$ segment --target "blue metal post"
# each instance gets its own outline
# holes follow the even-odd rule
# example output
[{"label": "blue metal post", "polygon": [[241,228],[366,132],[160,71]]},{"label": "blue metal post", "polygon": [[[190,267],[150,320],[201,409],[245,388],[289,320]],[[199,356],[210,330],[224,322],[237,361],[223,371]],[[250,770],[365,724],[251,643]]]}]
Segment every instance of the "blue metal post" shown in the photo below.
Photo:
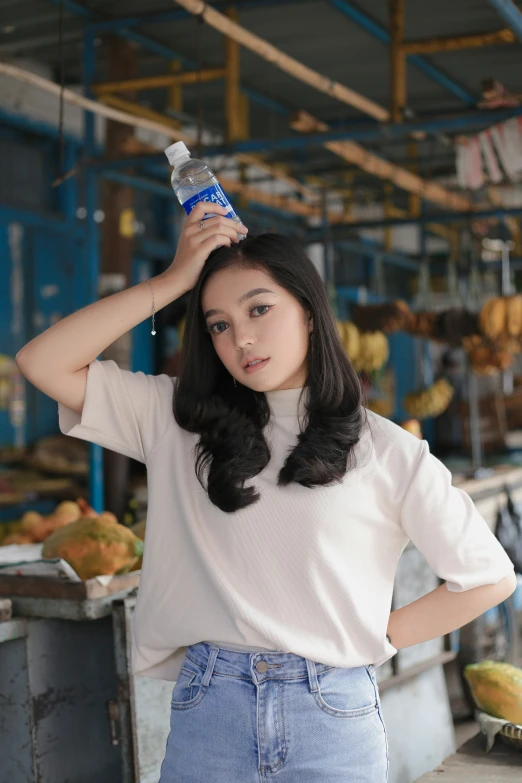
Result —
[{"label": "blue metal post", "polygon": [[520,40],[522,40],[522,12],[515,4],[512,0],[488,0],[491,6],[495,8],[504,21]]},{"label": "blue metal post", "polygon": [[[99,240],[97,226],[93,216],[97,205],[97,173],[87,165],[85,169],[85,207],[86,211],[85,260],[85,268],[84,272],[86,284],[85,305],[97,300],[98,296],[99,272]],[[90,444],[89,475],[90,503],[96,511],[103,511],[104,499],[103,453],[102,447],[95,444]],[[86,97],[93,97],[89,88],[93,81],[95,60],[94,33],[87,27],[84,37],[84,72],[83,77]],[[95,135],[94,114],[86,111],[84,115],[84,149],[87,159],[95,155]]]}]

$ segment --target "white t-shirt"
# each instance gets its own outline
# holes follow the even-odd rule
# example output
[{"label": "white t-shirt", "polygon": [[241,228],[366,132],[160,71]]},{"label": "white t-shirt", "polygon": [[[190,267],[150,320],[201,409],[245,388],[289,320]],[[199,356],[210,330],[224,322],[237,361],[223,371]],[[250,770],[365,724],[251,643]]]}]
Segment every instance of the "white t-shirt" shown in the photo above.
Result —
[{"label": "white t-shirt", "polygon": [[222,646],[285,651],[336,667],[379,666],[398,652],[386,639],[397,562],[410,539],[451,592],[499,582],[515,567],[466,492],[452,486],[450,471],[430,453],[427,441],[422,441],[388,420],[368,411],[368,422],[355,449],[357,467],[349,471],[340,484],[308,488],[296,483],[280,488],[276,477],[287,453],[296,445],[299,426],[297,407],[301,388],[267,392],[272,417],[264,432],[272,454],[264,470],[246,483],[260,491],[260,501],[234,513],[225,513],[211,503],[194,472],[194,448],[200,437],[179,427],[173,416],[172,403],[176,379],[122,370],[112,361],[93,361],[89,368],[82,416],[59,404],[59,423],[62,433],[101,445],[145,463],[148,475],[148,512],[144,559],[134,618],[132,660],[133,673],[176,681],[188,646],[203,641],[221,640]]}]

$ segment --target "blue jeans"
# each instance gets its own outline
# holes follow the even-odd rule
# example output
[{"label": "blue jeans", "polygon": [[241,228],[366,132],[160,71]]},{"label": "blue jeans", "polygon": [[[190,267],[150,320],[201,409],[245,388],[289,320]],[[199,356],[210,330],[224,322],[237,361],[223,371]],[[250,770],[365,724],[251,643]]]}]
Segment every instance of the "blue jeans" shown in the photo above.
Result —
[{"label": "blue jeans", "polygon": [[271,653],[235,651],[202,642],[188,647],[179,677],[173,689],[170,730],[159,783],[265,783],[273,778],[278,783],[387,783],[389,763],[388,746],[374,666],[368,665],[350,668],[340,668],[316,662],[294,654],[276,651]]}]

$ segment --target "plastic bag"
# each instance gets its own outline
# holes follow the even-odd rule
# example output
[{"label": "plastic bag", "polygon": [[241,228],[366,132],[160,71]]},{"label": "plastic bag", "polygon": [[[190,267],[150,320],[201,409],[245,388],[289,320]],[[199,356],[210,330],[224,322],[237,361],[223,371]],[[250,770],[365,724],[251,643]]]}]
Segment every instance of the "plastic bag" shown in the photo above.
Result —
[{"label": "plastic bag", "polygon": [[505,550],[508,556],[514,564],[515,571],[522,575],[522,518],[515,508],[509,489],[505,485],[504,490],[506,494],[507,501],[506,506],[499,508],[496,519],[495,530],[495,535]]}]

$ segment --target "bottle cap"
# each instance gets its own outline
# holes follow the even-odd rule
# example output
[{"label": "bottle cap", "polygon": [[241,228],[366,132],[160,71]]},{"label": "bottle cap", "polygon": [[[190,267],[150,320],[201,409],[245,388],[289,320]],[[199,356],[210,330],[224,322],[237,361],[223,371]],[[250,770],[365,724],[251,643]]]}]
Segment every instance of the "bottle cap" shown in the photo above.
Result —
[{"label": "bottle cap", "polygon": [[175,161],[190,154],[184,142],[180,141],[173,144],[166,149],[165,148],[165,153],[171,165],[175,167]]}]

